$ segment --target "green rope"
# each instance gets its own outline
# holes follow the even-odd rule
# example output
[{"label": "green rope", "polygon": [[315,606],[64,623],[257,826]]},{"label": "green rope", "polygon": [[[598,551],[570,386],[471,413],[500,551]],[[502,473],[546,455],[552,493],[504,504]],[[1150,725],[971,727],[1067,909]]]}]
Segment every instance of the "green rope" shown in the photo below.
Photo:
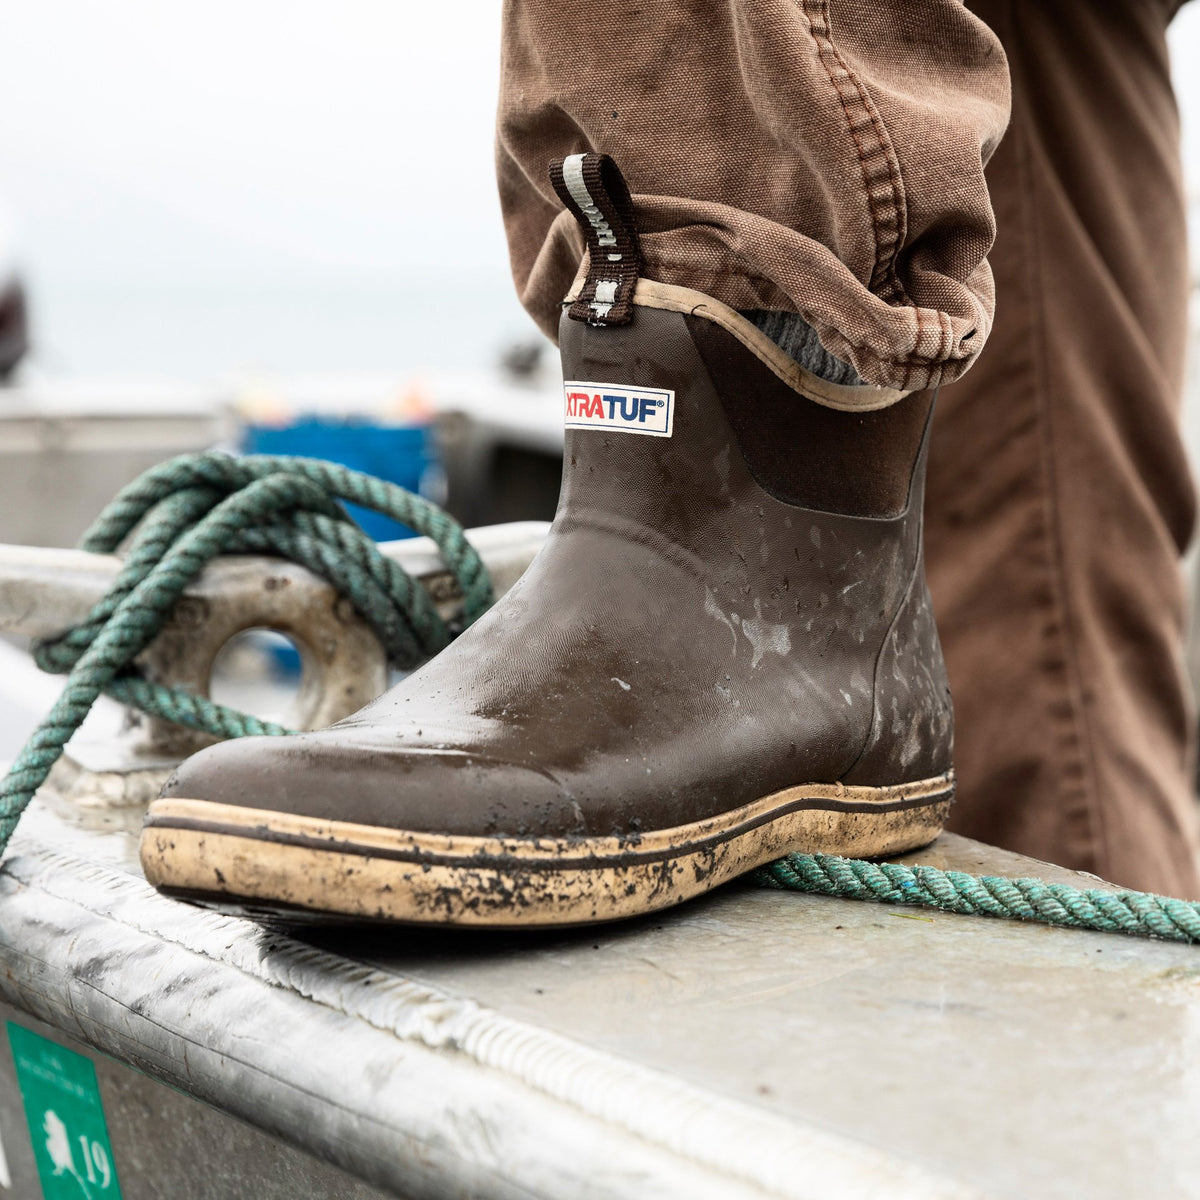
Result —
[{"label": "green rope", "polygon": [[398,668],[412,668],[447,646],[456,631],[441,618],[427,592],[352,522],[337,500],[369,507],[433,539],[463,592],[462,624],[472,623],[494,600],[489,575],[460,527],[448,514],[396,485],[340,466],[311,459],[259,456],[237,458],[209,453],[178,457],[148,471],[119,493],[83,537],[82,548],[97,553],[113,553],[129,538],[124,566],[110,590],[80,624],[58,638],[35,643],[35,659],[43,669],[68,675],[62,694],[18,755],[0,786],[0,854],[5,849],[19,818],[101,693],[156,716],[221,737],[287,734],[289,730],[141,676],[133,662],[161,630],[185,588],[214,556],[232,553],[270,554],[303,564],[350,598]]},{"label": "green rope", "polygon": [[754,877],[762,886],[846,898],[927,907],[960,914],[1025,920],[1069,928],[1156,937],[1183,942],[1200,942],[1200,904],[1143,892],[1076,888],[1035,879],[980,876],[926,866],[908,867],[833,856],[793,853],[756,871]]},{"label": "green rope", "polygon": [[[215,555],[234,553],[272,554],[305,565],[350,599],[398,667],[411,668],[446,647],[456,631],[442,620],[427,593],[348,519],[338,499],[379,511],[435,541],[463,591],[462,625],[472,623],[493,601],[490,579],[459,525],[441,510],[382,480],[317,460],[201,454],[179,457],[149,471],[121,492],[104,510],[81,542],[85,550],[110,554],[129,541],[123,567],[113,587],[80,624],[59,637],[35,644],[35,659],[43,669],[68,675],[62,695],[22,750],[0,786],[0,854],[4,850],[20,816],[101,692],[155,716],[223,738],[291,731],[140,676],[133,662],[164,626],[182,592]],[[1140,892],[1085,890],[1029,878],[1011,879],[821,855],[792,854],[754,872],[762,886],[841,897],[928,907],[956,913],[1035,921],[1056,926],[1200,942],[1200,904]]]}]

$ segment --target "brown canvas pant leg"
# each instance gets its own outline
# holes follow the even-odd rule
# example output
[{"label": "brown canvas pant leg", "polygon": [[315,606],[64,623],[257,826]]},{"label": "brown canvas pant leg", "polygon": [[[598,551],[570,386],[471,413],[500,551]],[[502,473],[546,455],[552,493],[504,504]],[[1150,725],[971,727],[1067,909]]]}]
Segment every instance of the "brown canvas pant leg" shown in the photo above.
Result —
[{"label": "brown canvas pant leg", "polygon": [[584,252],[574,221],[553,195],[547,175],[549,161],[586,150],[612,154],[630,183],[649,278],[699,289],[738,309],[774,309],[801,313],[831,352],[850,363],[871,383],[909,390],[957,377],[977,355],[990,327],[994,293],[986,258],[994,232],[982,167],[1003,132],[1008,112],[1008,76],[996,37],[957,0],[620,0],[601,5],[575,0],[506,0],[497,147],[499,187],[518,292],[543,329],[556,337],[559,306]]},{"label": "brown canvas pant leg", "polygon": [[1172,5],[1150,0],[975,0],[972,7],[999,35],[1011,60],[1014,122],[987,172],[1000,233],[992,256],[998,311],[988,348],[968,378],[942,391],[930,465],[927,536],[930,576],[957,708],[959,799],[951,827],[987,841],[1100,874],[1124,885],[1197,897],[1196,826],[1189,776],[1191,714],[1182,669],[1184,607],[1178,560],[1193,525],[1193,495],[1178,429],[1188,286],[1177,121],[1163,36]]},{"label": "brown canvas pant leg", "polygon": [[1005,118],[1008,75],[995,33],[1011,53],[1018,100],[1015,127],[988,172],[999,215],[1000,323],[982,363],[962,384],[944,391],[932,466],[929,542],[931,571],[959,709],[960,829],[1139,887],[1200,896],[1187,762],[1191,719],[1181,672],[1182,606],[1177,556],[1192,527],[1192,496],[1176,427],[1185,324],[1186,267],[1175,114],[1162,38],[1171,2],[1130,0],[1109,4],[980,0],[973,23],[957,3],[655,0],[597,8],[566,0],[508,0],[498,135],[499,179],[517,285],[526,304],[548,330],[583,250],[544,176],[549,159],[589,149],[613,154],[630,175],[652,274],[709,292],[735,307],[796,310],[872,382],[911,387],[960,374],[987,332],[992,284],[983,260],[993,229],[981,172]]}]

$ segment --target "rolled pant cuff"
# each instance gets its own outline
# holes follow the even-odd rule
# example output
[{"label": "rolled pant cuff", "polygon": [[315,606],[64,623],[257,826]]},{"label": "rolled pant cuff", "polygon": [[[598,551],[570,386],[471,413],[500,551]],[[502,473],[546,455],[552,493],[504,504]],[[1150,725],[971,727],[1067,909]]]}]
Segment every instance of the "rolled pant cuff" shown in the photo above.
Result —
[{"label": "rolled pant cuff", "polygon": [[659,263],[647,266],[647,277],[700,291],[739,311],[762,309],[796,313],[815,330],[823,347],[836,358],[851,365],[866,383],[906,393],[957,381],[976,360],[986,341],[992,325],[992,301],[974,297],[966,314],[956,316],[938,308],[888,305],[843,271],[834,273],[834,278],[797,280],[789,294],[774,281],[739,274],[696,271],[682,264]]},{"label": "rolled pant cuff", "polygon": [[[647,278],[701,292],[738,311],[765,309],[798,313],[816,332],[827,352],[852,366],[867,383],[904,392],[938,386],[960,378],[980,354],[991,328],[995,289],[989,264],[982,262],[965,286],[947,281],[941,290],[954,298],[955,311],[912,304],[890,304],[874,294],[822,245],[800,234],[769,223],[763,238],[783,248],[770,255],[766,246],[735,245],[716,236],[712,225],[694,224],[663,230],[661,197],[633,197],[642,229],[641,242]],[[545,332],[555,337],[561,300],[573,282],[565,274],[583,256],[576,280],[587,271],[586,252],[579,246],[573,218],[565,211],[554,223],[520,297]],[[772,277],[749,269],[751,262],[771,262]]]}]

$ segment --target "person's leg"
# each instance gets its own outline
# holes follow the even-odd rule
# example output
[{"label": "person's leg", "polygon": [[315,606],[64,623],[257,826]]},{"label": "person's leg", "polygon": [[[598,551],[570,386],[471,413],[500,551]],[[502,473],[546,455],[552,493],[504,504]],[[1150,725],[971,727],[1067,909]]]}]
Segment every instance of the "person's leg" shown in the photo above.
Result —
[{"label": "person's leg", "polygon": [[870,383],[908,391],[958,377],[986,340],[991,320],[992,286],[985,258],[994,233],[982,169],[1007,120],[1008,82],[1003,55],[993,34],[956,0],[651,0],[597,6],[575,0],[507,0],[498,131],[498,175],[516,282],[522,299],[549,336],[556,337],[559,306],[584,251],[573,220],[554,195],[545,172],[550,160],[591,149],[616,158],[632,188],[649,278],[702,290],[735,309],[797,311],[816,329],[826,349],[850,364]]},{"label": "person's leg", "polygon": [[973,0],[971,7],[1000,35],[1012,67],[1013,124],[987,172],[999,231],[993,255],[998,314],[988,347],[970,376],[942,392],[932,448],[927,533],[931,582],[956,703],[959,794],[952,829],[1136,887],[1200,897],[1189,752],[1193,719],[1183,674],[1183,599],[1178,560],[1193,528],[1193,495],[1178,428],[1185,338],[1188,277],[1177,121],[1163,33],[1174,4],[1149,0]]},{"label": "person's leg", "polygon": [[[980,166],[1005,122],[1008,78],[993,35],[953,0],[917,4],[765,0],[596,6],[539,2],[510,4],[501,118],[501,185],[523,297],[561,339],[566,433],[561,503],[543,549],[517,585],[441,654],[351,719],[310,735],[214,745],[181,766],[147,816],[141,856],[148,880],[206,898],[415,921],[504,925],[577,923],[633,915],[674,904],[792,850],[879,856],[927,844],[941,828],[953,794],[951,703],[923,570],[921,517],[931,382],[960,373],[985,338],[991,317],[990,217]],[[615,152],[634,177],[633,200],[613,160],[594,150]],[[827,341],[818,354],[801,316]]]}]

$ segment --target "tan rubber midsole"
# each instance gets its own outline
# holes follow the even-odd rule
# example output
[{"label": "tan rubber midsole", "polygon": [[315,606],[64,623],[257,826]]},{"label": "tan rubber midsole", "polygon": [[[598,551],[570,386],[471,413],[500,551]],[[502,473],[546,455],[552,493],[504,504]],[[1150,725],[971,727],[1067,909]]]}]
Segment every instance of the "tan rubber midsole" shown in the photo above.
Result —
[{"label": "tan rubber midsole", "polygon": [[953,796],[953,775],[884,789],[819,784],[786,789],[730,813],[636,838],[532,839],[474,837],[410,832],[183,799],[163,799],[151,804],[142,838],[142,863],[150,883],[181,891],[262,901],[325,912],[410,922],[510,926],[565,924],[614,919],[668,907],[793,850],[871,857],[902,852],[928,843],[940,832]]},{"label": "tan rubber midsole", "polygon": [[531,839],[421,833],[194,800],[170,798],[153,801],[147,817],[151,824],[199,821],[225,827],[226,832],[244,828],[251,837],[268,838],[272,835],[300,836],[328,843],[332,849],[337,842],[360,848],[469,859],[505,857],[538,859],[627,857],[632,851],[642,856],[718,838],[741,826],[754,824],[794,803],[832,802],[836,806],[863,804],[883,806],[929,799],[954,789],[952,772],[933,779],[889,787],[858,787],[839,784],[813,784],[782,790],[735,810],[689,824],[643,833],[635,839],[611,837]]}]

